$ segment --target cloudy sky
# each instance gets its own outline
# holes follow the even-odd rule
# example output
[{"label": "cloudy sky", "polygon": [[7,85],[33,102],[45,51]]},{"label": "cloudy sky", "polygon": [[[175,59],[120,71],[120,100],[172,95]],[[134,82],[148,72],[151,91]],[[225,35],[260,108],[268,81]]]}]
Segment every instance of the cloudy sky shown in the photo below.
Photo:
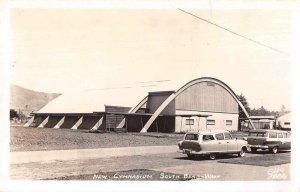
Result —
[{"label": "cloudy sky", "polygon": [[218,78],[226,83],[238,94],[242,93],[246,96],[251,107],[260,107],[262,103],[267,108],[273,110],[279,110],[282,104],[290,108],[291,70],[289,58],[291,38],[291,16],[288,11],[280,10],[204,10],[186,10],[192,13],[226,28],[286,53],[281,53],[235,35],[175,9],[160,10],[156,9],[36,9],[11,9],[11,33],[12,41],[11,45],[12,53],[11,83],[39,91],[65,93],[76,90],[82,90],[99,89],[120,84],[124,85],[147,81],[186,79],[188,81],[196,77],[206,76]]}]

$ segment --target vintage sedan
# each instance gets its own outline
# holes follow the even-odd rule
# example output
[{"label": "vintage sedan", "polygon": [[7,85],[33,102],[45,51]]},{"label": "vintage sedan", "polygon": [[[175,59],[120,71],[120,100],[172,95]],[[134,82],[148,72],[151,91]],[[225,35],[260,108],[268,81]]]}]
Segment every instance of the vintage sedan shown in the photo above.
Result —
[{"label": "vintage sedan", "polygon": [[218,154],[237,154],[241,157],[245,156],[247,149],[247,141],[234,138],[231,135],[228,131],[214,130],[216,131],[208,131],[190,132],[186,133],[183,140],[178,143],[179,148],[178,152],[180,153],[187,154],[188,158],[191,158],[197,155],[206,155],[212,160],[216,159]]},{"label": "vintage sedan", "polygon": [[273,130],[257,129],[258,130],[253,130],[249,131],[249,134],[247,138],[248,143],[250,148],[252,152],[256,152],[259,149],[263,150],[267,150],[272,153],[274,154],[278,152],[278,150],[290,150],[291,148],[291,139],[290,132],[286,131],[277,130]]}]

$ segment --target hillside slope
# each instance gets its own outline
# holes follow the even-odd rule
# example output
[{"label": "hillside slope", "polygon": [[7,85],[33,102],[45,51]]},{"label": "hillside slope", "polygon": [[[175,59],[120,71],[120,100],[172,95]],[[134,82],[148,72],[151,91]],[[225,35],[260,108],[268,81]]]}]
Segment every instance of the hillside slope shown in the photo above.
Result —
[{"label": "hillside slope", "polygon": [[18,111],[21,110],[24,114],[29,115],[31,112],[35,112],[39,110],[44,106],[57,97],[61,95],[62,94],[54,93],[49,93],[39,92],[27,89],[17,85],[12,84],[10,87],[10,108]]}]

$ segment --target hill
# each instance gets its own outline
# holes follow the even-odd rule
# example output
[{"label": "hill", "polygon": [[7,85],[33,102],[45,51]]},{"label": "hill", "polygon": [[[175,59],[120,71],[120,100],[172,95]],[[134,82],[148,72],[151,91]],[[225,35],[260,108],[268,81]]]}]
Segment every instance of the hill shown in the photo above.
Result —
[{"label": "hill", "polygon": [[21,87],[21,86],[11,84],[10,89],[10,107],[11,109],[15,109],[17,111],[21,110],[25,115],[29,115],[31,112],[35,112],[39,110],[48,103],[57,97],[61,95],[62,94],[54,93],[47,93],[35,91]]}]

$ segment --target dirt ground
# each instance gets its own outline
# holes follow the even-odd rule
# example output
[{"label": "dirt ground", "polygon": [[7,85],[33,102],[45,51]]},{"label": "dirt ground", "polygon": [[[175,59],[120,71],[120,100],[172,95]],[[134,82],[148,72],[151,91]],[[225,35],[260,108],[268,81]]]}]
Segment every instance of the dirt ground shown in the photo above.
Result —
[{"label": "dirt ground", "polygon": [[[11,179],[16,180],[22,179],[31,180],[121,180],[187,180],[191,179],[208,180],[248,180],[288,180],[290,177],[290,152],[281,152],[277,154],[256,153],[258,154],[247,153],[246,157],[240,158],[236,155],[226,155],[218,157],[218,159],[212,161],[204,157],[202,158],[188,159],[185,155],[174,152],[172,153],[167,153],[143,155],[125,156],[90,159],[80,159],[64,161],[59,160],[48,162],[37,162],[17,164],[11,164],[10,171]],[[250,162],[259,161],[263,162],[271,158],[279,164],[269,163],[254,165]],[[152,177],[143,179],[143,175],[149,175]],[[124,176],[131,176],[132,174],[135,178],[128,178]],[[113,175],[117,174],[117,178]],[[236,160],[243,160],[239,162]]]},{"label": "dirt ground", "polygon": [[88,130],[55,129],[45,128],[35,128],[15,127],[11,127],[10,132],[11,136],[10,143],[10,151],[29,151],[54,150],[77,149],[105,148],[121,147],[144,146],[152,146],[175,145],[183,138],[183,134],[175,134],[153,133],[113,133],[115,132],[107,133],[89,133]]}]

